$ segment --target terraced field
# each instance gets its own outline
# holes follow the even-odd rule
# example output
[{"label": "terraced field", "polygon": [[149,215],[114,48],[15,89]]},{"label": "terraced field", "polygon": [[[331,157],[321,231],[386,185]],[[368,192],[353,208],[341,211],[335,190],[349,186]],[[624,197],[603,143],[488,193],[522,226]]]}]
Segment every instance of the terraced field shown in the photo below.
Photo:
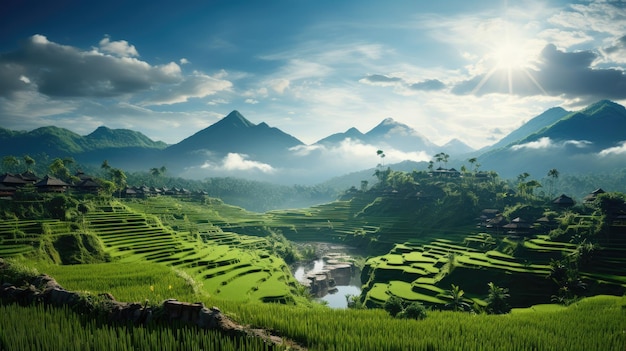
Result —
[{"label": "terraced field", "polygon": [[[178,232],[162,225],[156,217],[135,212],[123,205],[111,207],[103,207],[96,211],[92,211],[85,216],[86,226],[101,239],[108,253],[119,263],[123,264],[143,262],[153,262],[170,266],[185,272],[196,281],[201,283],[205,292],[212,296],[220,297],[231,300],[254,300],[292,302],[296,284],[283,260],[269,254],[263,248],[267,243],[264,239],[257,237],[245,236],[230,232],[224,232],[217,227],[205,222],[206,226],[196,220],[198,227],[195,235],[188,231]],[[167,206],[162,206],[161,211],[167,210]]]},{"label": "terraced field", "polygon": [[[362,281],[366,282],[364,287],[365,301],[368,306],[379,306],[392,296],[397,296],[409,301],[419,301],[426,304],[443,304],[448,302],[444,296],[452,284],[458,285],[465,291],[468,303],[485,304],[484,299],[487,294],[487,283],[496,282],[510,291],[510,303],[514,306],[526,306],[539,303],[550,303],[550,292],[557,294],[557,287],[553,281],[547,278],[551,271],[550,261],[573,255],[579,246],[571,243],[551,241],[547,235],[541,235],[512,244],[521,245],[522,249],[514,257],[495,250],[495,240],[489,235],[482,233],[466,237],[462,243],[439,238],[426,245],[417,245],[409,243],[397,244],[388,254],[368,259],[362,274]],[[626,240],[613,238],[610,243],[600,241],[591,261],[581,268],[581,278],[592,283],[591,289],[599,289],[603,291],[623,291],[626,287]],[[511,243],[510,238],[503,241]]]},{"label": "terraced field", "polygon": [[49,220],[38,220],[0,221],[0,257],[9,257],[17,255],[26,254],[33,252],[42,246],[42,234],[46,234],[48,237],[55,236],[65,235],[71,232],[69,227],[69,223],[51,219]]}]

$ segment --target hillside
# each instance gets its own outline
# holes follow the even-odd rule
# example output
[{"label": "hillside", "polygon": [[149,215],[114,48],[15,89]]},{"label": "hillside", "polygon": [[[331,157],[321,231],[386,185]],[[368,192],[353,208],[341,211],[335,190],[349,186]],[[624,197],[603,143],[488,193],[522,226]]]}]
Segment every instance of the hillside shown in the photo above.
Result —
[{"label": "hillside", "polygon": [[[418,345],[447,348],[453,344],[469,349],[528,349],[522,336],[535,331],[529,325],[545,330],[558,326],[558,335],[565,335],[581,322],[593,320],[613,335],[622,298],[595,295],[623,295],[626,290],[624,223],[619,219],[626,214],[626,196],[611,192],[584,206],[562,208],[533,193],[531,181],[517,187],[518,193],[492,174],[489,179],[470,172],[460,178],[433,172],[406,172],[378,170],[378,183],[363,189],[351,189],[338,201],[303,209],[252,213],[209,197],[159,196],[119,200],[110,197],[42,195],[27,192],[13,200],[1,202],[3,219],[0,231],[0,257],[9,257],[22,265],[22,277],[35,269],[52,274],[65,288],[96,293],[108,292],[123,300],[156,303],[175,296],[185,296],[192,301],[201,301],[207,306],[218,306],[233,319],[279,333],[311,349],[327,350],[333,345],[370,350],[386,345],[401,349]],[[355,305],[367,310],[332,311],[307,300],[306,293],[295,280],[285,260],[297,256],[294,247],[280,235],[299,242],[320,241],[353,245],[367,257],[361,275],[363,290]],[[418,303],[428,307],[426,319],[419,321],[389,317],[381,308],[395,297],[407,304]],[[553,333],[532,340],[573,350],[590,347],[587,341],[556,340]],[[495,310],[490,298],[489,286],[505,295],[502,309]],[[615,349],[624,342],[607,337],[593,341],[605,349]],[[596,338],[604,332],[596,331],[588,335],[576,329],[576,338]],[[502,223],[524,223],[519,218],[528,218],[529,227],[506,227]],[[460,328],[464,331],[442,338],[442,330]],[[496,209],[506,222],[489,222],[497,212],[483,209]],[[336,334],[338,327],[350,332],[349,338]],[[504,334],[517,341],[506,340],[506,347],[499,341]],[[577,315],[588,306],[596,312]],[[509,312],[505,318],[485,315]],[[417,328],[425,329],[416,334],[409,332]],[[1,284],[8,276],[0,272]],[[471,340],[464,337],[471,328]],[[475,335],[484,335],[478,343]]]}]

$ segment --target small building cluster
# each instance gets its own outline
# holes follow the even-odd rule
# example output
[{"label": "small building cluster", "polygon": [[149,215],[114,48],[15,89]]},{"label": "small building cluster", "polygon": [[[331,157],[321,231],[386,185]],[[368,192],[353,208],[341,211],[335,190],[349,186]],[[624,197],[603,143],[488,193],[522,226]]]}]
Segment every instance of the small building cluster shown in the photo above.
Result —
[{"label": "small building cluster", "polygon": [[[103,187],[98,183],[97,178],[87,175],[80,170],[74,176],[76,181],[70,184],[62,180],[49,175],[40,178],[31,172],[25,172],[18,174],[6,173],[0,176],[0,199],[13,199],[17,190],[26,186],[33,186],[38,193],[64,193],[71,192],[75,194],[98,194]],[[209,194],[205,191],[191,191],[184,188],[150,187],[144,185],[138,186],[126,187],[121,193],[121,197],[132,198],[142,198],[161,195],[176,196],[204,196]]]},{"label": "small building cluster", "polygon": [[71,190],[80,193],[90,193],[97,194],[101,186],[91,177],[81,172],[76,173],[77,182],[70,184],[62,180],[49,175],[40,178],[31,172],[24,172],[17,174],[7,173],[0,175],[0,198],[7,199],[12,199],[18,189],[27,186],[33,186],[38,192],[45,193],[63,193]]},{"label": "small building cluster", "polygon": [[[544,217],[531,219],[519,217],[513,219],[509,221],[498,209],[484,209],[481,214],[477,219],[477,226],[498,234],[502,234],[514,237],[524,237],[529,236],[538,231],[548,231],[557,227],[556,221],[552,218]],[[551,201],[553,208],[564,209],[573,207],[576,203],[574,199],[564,194],[563,194]],[[594,202],[598,195],[604,193],[603,189],[598,189],[583,198],[584,204],[588,205]]]},{"label": "small building cluster", "polygon": [[175,187],[171,188],[165,187],[149,187],[145,185],[137,186],[127,187],[122,191],[121,196],[127,198],[143,198],[147,197],[163,195],[172,196],[204,196],[209,194],[205,191],[191,191],[184,188],[179,188]]}]

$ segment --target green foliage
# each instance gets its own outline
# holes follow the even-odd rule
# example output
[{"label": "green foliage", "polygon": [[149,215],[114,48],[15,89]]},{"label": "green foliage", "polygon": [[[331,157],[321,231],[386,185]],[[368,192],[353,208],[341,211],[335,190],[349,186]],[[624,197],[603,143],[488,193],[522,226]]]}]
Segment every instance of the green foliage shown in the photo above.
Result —
[{"label": "green foliage", "polygon": [[456,285],[452,284],[450,289],[446,291],[441,297],[449,301],[445,306],[455,311],[469,311],[472,307],[465,301],[464,296],[465,292]]},{"label": "green foliage", "polygon": [[397,315],[399,319],[402,318],[420,320],[427,318],[427,312],[426,308],[422,303],[418,302],[412,302],[401,312]]},{"label": "green foliage", "polygon": [[389,313],[392,317],[395,317],[404,310],[403,304],[403,300],[401,298],[394,296],[392,296],[387,299],[383,306],[383,309]]},{"label": "green foliage", "polygon": [[97,237],[92,234],[69,234],[58,237],[56,237],[53,246],[59,254],[62,264],[72,264],[93,263],[106,262],[110,260],[109,256],[105,254],[103,246]]},{"label": "green foliage", "polygon": [[50,199],[47,203],[47,210],[51,218],[63,220],[68,220],[72,218],[73,212],[77,211],[78,202],[74,197],[62,195],[56,195]]},{"label": "green foliage", "polygon": [[510,312],[511,308],[506,300],[511,296],[508,293],[508,289],[506,288],[499,287],[492,282],[487,284],[489,288],[488,295],[486,301],[487,304],[486,309],[487,313],[492,314],[504,314]]}]

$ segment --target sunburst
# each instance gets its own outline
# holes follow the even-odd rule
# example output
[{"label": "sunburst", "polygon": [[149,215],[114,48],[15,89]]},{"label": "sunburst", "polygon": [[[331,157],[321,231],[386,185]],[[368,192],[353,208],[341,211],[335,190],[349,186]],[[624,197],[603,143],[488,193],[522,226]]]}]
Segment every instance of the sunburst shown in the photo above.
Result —
[{"label": "sunburst", "polygon": [[484,44],[487,49],[483,57],[483,61],[485,66],[490,68],[473,90],[473,93],[477,93],[492,77],[496,73],[501,74],[505,74],[509,94],[514,94],[514,81],[516,76],[526,76],[542,93],[546,94],[545,90],[533,75],[532,65],[536,52],[533,42],[524,36],[522,31],[512,29],[509,22],[503,21],[497,31],[491,33],[485,40]]}]

